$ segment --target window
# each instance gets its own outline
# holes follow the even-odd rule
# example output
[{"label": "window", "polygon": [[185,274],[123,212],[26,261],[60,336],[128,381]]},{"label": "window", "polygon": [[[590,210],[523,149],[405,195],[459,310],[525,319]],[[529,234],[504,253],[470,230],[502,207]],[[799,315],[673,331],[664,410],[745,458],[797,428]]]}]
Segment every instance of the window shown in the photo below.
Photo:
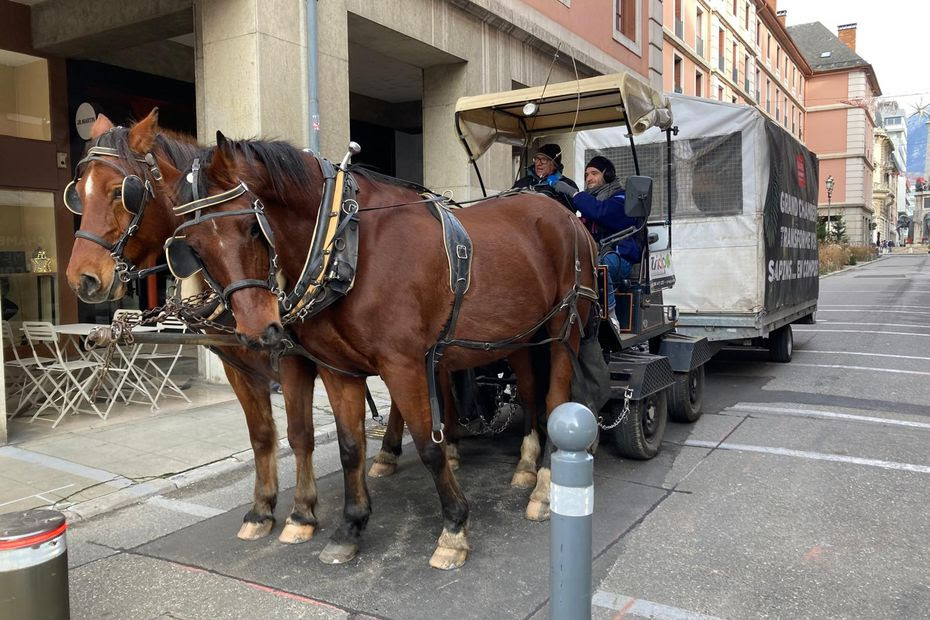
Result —
[{"label": "window", "polygon": [[719,101],[723,101],[724,95],[724,89],[722,86],[718,86],[718,99]]},{"label": "window", "polygon": [[755,75],[755,96],[757,104],[761,105],[762,103],[760,96],[761,81],[760,80],[760,70],[756,68]]},{"label": "window", "polygon": [[757,46],[761,46],[761,22],[757,21],[756,24],[756,44]]},{"label": "window", "polygon": [[737,0],[733,0],[732,3],[732,12],[735,17],[737,14]]},{"label": "window", "polygon": [[772,60],[771,59],[771,43],[772,39],[771,34],[768,34],[767,37],[766,59],[768,61]]},{"label": "window", "polygon": [[49,92],[48,67],[45,59],[0,49],[0,93],[4,93],[0,100],[0,135],[47,141],[51,141],[51,130]]},{"label": "window", "polygon": [[675,10],[674,20],[675,34],[679,39],[683,39],[684,33],[684,26],[682,16],[682,0],[675,0],[674,10]]},{"label": "window", "polygon": [[695,48],[698,54],[702,57],[704,57],[704,42],[703,38],[704,32],[704,13],[699,7],[696,12],[695,29]]},{"label": "window", "polygon": [[720,27],[718,38],[718,67],[720,71],[724,71],[725,67],[725,31]]},{"label": "window", "polygon": [[614,39],[638,55],[642,55],[640,14],[641,6],[640,0],[614,0],[615,17],[614,22]]},{"label": "window", "polygon": [[781,67],[781,51],[780,46],[776,45],[776,64],[775,62],[776,71],[779,71]]},{"label": "window", "polygon": [[704,97],[703,88],[703,75],[700,71],[696,71],[695,78],[695,96],[700,97]]},{"label": "window", "polygon": [[[54,270],[59,268],[56,238],[54,194],[49,192],[0,189],[0,222],[3,222],[4,231],[0,239],[0,256],[4,264],[4,272],[0,276],[3,292],[4,311],[17,310],[10,318],[14,323],[14,330],[18,330],[20,321],[50,320],[51,317],[60,316],[55,296],[43,295],[43,289],[49,284],[28,271],[33,271],[32,259],[38,251],[45,251],[48,258],[52,258]],[[27,127],[35,126],[26,122]],[[57,286],[51,278],[52,285]]]},{"label": "window", "polygon": [[673,63],[674,63],[673,77],[674,81],[674,92],[679,94],[683,93],[681,84],[682,76],[682,58],[676,55],[675,54]]},{"label": "window", "polygon": [[767,78],[766,81],[765,100],[766,98],[766,111],[770,113],[771,111],[771,89],[770,91],[771,84],[770,79]]},{"label": "window", "polygon": [[735,41],[732,45],[732,78],[735,83],[738,83],[738,47]]},{"label": "window", "polygon": [[745,31],[749,31],[750,27],[750,6],[749,2],[745,3],[744,27]]},{"label": "window", "polygon": [[749,79],[751,71],[751,58],[749,54],[746,54],[744,60],[744,89],[746,93],[750,93],[750,84]]}]

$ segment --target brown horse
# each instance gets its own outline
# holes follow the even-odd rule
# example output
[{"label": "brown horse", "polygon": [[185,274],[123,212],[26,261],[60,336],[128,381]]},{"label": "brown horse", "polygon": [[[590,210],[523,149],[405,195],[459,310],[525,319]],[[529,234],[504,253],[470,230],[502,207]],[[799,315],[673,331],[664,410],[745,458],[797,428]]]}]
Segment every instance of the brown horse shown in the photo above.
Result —
[{"label": "brown horse", "polygon": [[[357,173],[360,212],[358,264],[354,286],[349,296],[305,322],[292,324],[300,344],[331,365],[348,372],[382,376],[406,421],[423,462],[434,478],[442,506],[443,530],[429,564],[446,569],[461,566],[467,557],[467,504],[441,446],[433,441],[424,356],[448,323],[453,302],[440,226],[423,205],[416,189]],[[488,201],[457,212],[472,240],[474,251],[470,288],[464,296],[454,337],[494,343],[527,333],[521,341],[528,342],[542,319],[549,316],[542,328],[551,339],[546,411],[569,400],[573,357],[592,304],[596,253],[592,241],[576,218],[556,202],[543,196],[525,194]],[[228,290],[239,336],[253,347],[273,345],[283,332],[277,296],[258,286],[239,287],[243,281],[261,282],[274,258],[257,219],[248,213],[257,199],[277,241],[276,258],[289,280],[295,281],[303,264],[321,200],[324,175],[317,160],[283,143],[251,141],[230,143],[218,133],[218,144],[198,176],[210,197],[244,184],[246,189],[237,196],[209,208],[210,215],[238,211],[239,215],[211,219],[184,229],[185,241],[216,285]],[[336,418],[346,488],[343,521],[320,556],[324,562],[346,562],[354,556],[371,511],[365,480],[364,378],[318,367],[330,398]],[[510,355],[511,349],[449,347],[438,368],[443,371],[474,367]],[[527,509],[528,517],[548,515],[549,472],[542,468]],[[179,194],[190,194],[185,178],[178,174]],[[529,367],[515,369],[519,376],[533,374]]]},{"label": "brown horse", "polygon": [[[151,165],[141,160],[150,152],[157,167],[187,167],[198,150],[189,137],[158,130],[156,109],[148,117],[130,129],[115,126],[103,115],[98,116],[92,130],[92,147],[115,149],[115,155],[103,155],[82,165],[71,200],[78,199],[82,207],[81,225],[67,269],[68,284],[83,301],[90,303],[118,300],[126,294],[126,283],[118,277],[118,263],[145,268],[153,265],[161,254],[164,243],[182,221],[174,216],[168,197],[159,187]],[[217,350],[230,383],[244,411],[255,459],[256,473],[253,501],[238,535],[242,539],[257,539],[271,532],[278,489],[276,452],[277,444],[268,380],[277,379],[282,385],[288,422],[287,434],[297,465],[297,484],[293,508],[279,537],[282,542],[297,543],[311,539],[317,525],[314,513],[317,497],[312,461],[314,442],[312,400],[316,366],[304,358],[288,356],[282,358],[279,373],[272,370],[268,353],[237,347]],[[125,206],[123,179],[133,174],[148,182],[151,190],[144,195],[140,204]],[[141,208],[142,212],[132,236],[126,236],[136,214],[129,210]],[[112,249],[125,237],[126,241],[117,252]]]}]

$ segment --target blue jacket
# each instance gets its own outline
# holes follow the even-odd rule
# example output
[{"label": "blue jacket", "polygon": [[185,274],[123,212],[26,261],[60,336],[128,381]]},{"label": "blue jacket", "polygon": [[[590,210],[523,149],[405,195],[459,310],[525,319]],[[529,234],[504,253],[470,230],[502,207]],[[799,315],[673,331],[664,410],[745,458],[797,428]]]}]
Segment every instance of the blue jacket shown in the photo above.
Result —
[{"label": "blue jacket", "polygon": [[[591,231],[596,241],[631,227],[641,225],[637,219],[629,217],[625,214],[625,191],[621,188],[604,200],[599,200],[591,193],[584,191],[577,193],[573,198],[573,204],[586,220]],[[621,241],[614,249],[625,259],[631,263],[638,263],[641,258],[641,245],[637,239],[638,234]]]}]

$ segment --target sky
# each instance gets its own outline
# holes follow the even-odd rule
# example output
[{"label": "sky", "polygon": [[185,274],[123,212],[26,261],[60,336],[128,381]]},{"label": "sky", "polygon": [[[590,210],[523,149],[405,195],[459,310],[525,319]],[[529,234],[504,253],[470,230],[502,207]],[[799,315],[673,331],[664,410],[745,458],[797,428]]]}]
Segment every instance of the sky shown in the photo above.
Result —
[{"label": "sky", "polygon": [[930,73],[924,64],[930,45],[930,3],[926,0],[888,0],[878,3],[861,0],[777,0],[777,10],[787,10],[787,26],[818,21],[835,33],[838,25],[857,22],[856,53],[873,65],[884,98],[894,98],[904,105],[906,114],[910,114],[917,103],[930,104]]}]

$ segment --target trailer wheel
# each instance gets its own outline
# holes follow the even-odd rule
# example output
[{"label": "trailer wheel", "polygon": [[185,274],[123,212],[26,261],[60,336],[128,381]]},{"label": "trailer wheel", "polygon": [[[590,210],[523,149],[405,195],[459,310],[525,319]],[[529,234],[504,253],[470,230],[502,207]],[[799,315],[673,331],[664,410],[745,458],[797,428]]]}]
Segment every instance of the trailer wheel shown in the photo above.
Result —
[{"label": "trailer wheel", "polygon": [[702,410],[705,374],[703,365],[702,365],[686,373],[676,373],[676,383],[670,388],[669,403],[669,418],[675,422],[692,423],[698,420],[702,414]]},{"label": "trailer wheel", "polygon": [[[630,401],[630,409],[624,419],[613,430],[614,440],[621,456],[639,460],[647,460],[653,458],[658,453],[667,423],[668,414],[666,389],[664,389],[638,401]],[[622,413],[623,401],[614,399],[609,405],[612,416],[618,416]]]},{"label": "trailer wheel", "polygon": [[772,361],[780,363],[788,363],[791,361],[793,352],[793,336],[790,324],[782,327],[773,332],[769,338],[768,346],[769,348],[769,356]]}]

